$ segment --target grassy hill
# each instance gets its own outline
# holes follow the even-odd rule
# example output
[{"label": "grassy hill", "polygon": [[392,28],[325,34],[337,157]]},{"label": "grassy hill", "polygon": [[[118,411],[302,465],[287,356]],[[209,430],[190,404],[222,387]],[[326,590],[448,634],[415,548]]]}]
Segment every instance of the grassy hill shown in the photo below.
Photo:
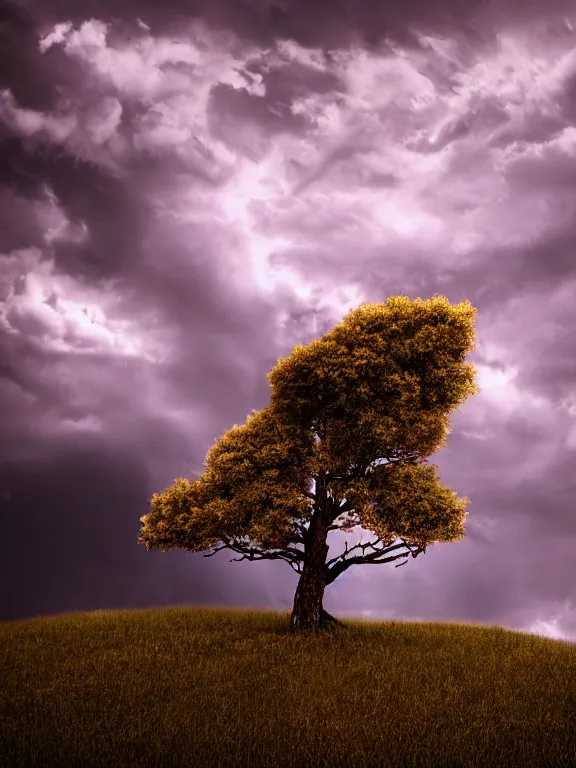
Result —
[{"label": "grassy hill", "polygon": [[0,763],[8,768],[107,766],[117,768],[143,766],[255,766],[312,768],[316,766],[457,766],[576,767],[576,644],[490,627],[463,624],[342,621],[345,627],[320,636],[296,637],[289,634],[289,614],[200,608],[172,608],[74,614],[0,623],[0,745]]}]

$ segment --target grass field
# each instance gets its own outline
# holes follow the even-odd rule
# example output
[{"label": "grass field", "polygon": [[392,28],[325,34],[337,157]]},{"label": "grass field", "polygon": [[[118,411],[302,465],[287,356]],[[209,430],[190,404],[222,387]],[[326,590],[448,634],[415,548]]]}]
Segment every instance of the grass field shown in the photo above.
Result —
[{"label": "grass field", "polygon": [[0,623],[1,671],[0,763],[7,768],[123,766],[252,766],[312,768],[316,766],[447,766],[576,767],[576,644],[496,628],[457,624],[341,620],[348,631],[338,629],[320,636],[296,637],[289,634],[289,613],[196,608],[172,608],[74,614]]}]

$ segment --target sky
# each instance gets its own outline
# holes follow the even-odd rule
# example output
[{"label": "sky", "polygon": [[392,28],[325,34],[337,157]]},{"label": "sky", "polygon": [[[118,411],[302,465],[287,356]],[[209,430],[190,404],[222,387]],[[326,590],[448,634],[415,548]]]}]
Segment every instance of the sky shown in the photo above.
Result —
[{"label": "sky", "polygon": [[[470,355],[481,391],[453,413],[447,446],[432,456],[444,484],[470,499],[464,540],[435,546],[397,570],[392,564],[353,566],[325,591],[325,610],[344,618],[468,622],[576,641],[576,9],[562,0],[437,1],[311,0],[185,2],[181,0],[30,0],[18,3],[0,1],[0,523],[0,620],[85,611],[189,604],[290,611],[298,578],[285,561],[231,562],[228,550],[205,559],[201,553],[148,551],[136,541],[150,497],[181,477],[197,478],[214,439],[271,401],[266,373],[295,346],[323,335],[356,306],[397,295],[471,302],[477,309],[477,347]],[[330,558],[371,535],[357,530],[329,535]]]}]

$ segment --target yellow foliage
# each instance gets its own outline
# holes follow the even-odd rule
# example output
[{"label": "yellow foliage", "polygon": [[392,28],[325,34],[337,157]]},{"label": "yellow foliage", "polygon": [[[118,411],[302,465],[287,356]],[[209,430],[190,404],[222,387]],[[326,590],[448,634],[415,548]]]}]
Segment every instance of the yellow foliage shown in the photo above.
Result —
[{"label": "yellow foliage", "polygon": [[248,537],[264,546],[272,546],[272,542],[284,542],[290,519],[306,520],[311,516],[311,501],[301,493],[309,487],[311,474],[315,467],[313,451],[313,436],[281,420],[272,407],[249,415],[244,425],[231,427],[207,452],[206,471],[202,477],[193,482],[180,478],[162,494],[154,494],[151,500],[151,512],[143,517],[140,543],[166,550],[174,547],[185,548],[189,551],[205,550],[224,535],[232,538]]},{"label": "yellow foliage", "polygon": [[381,465],[374,470],[367,483],[369,502],[360,514],[362,525],[380,537],[402,538],[412,544],[431,545],[435,542],[448,542],[463,538],[465,534],[464,521],[467,515],[466,508],[471,501],[467,498],[458,498],[456,493],[442,484],[439,479],[438,467],[434,465],[413,465],[403,463],[396,465]]},{"label": "yellow foliage", "polygon": [[138,543],[144,543],[147,549],[157,548],[164,552],[172,548],[188,548],[188,544],[192,543],[191,551],[200,551],[207,548],[217,541],[220,536],[213,534],[219,522],[216,510],[210,499],[208,479],[204,476],[192,482],[185,478],[176,478],[173,485],[162,493],[154,493],[150,501],[151,511],[140,519],[142,526]]},{"label": "yellow foliage", "polygon": [[[463,361],[475,342],[475,309],[468,301],[452,306],[445,297],[411,301],[407,296],[395,296],[383,303],[363,305],[353,310],[329,332],[307,345],[298,345],[267,374],[272,391],[270,406],[250,414],[244,424],[231,427],[207,452],[205,473],[193,482],[178,477],[169,489],[151,498],[151,511],[143,517],[140,543],[165,550],[176,546],[199,552],[226,537],[239,539],[247,537],[264,548],[282,547],[290,543],[291,523],[308,521],[316,511],[315,501],[308,497],[313,479],[328,474],[328,490],[335,500],[352,503],[364,526],[386,540],[394,534],[416,544],[461,539],[467,501],[440,484],[435,466],[423,465],[426,458],[445,445],[450,430],[449,412],[480,391],[474,383],[475,366]],[[382,460],[412,459],[410,463],[374,465]]]}]

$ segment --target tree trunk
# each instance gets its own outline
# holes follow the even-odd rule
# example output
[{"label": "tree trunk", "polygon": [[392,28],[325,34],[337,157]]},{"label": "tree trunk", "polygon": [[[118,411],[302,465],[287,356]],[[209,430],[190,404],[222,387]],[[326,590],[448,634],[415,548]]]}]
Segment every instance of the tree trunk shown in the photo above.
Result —
[{"label": "tree trunk", "polygon": [[323,572],[313,564],[305,565],[296,590],[290,624],[291,632],[296,633],[318,632],[321,628],[323,609],[322,605],[325,586]]},{"label": "tree trunk", "polygon": [[322,518],[321,510],[317,510],[311,521],[309,531],[309,540],[304,548],[307,555],[296,590],[290,624],[291,633],[314,633],[337,626],[343,627],[338,620],[323,609],[323,598],[326,585],[325,567],[328,550],[327,538],[329,522]]}]

